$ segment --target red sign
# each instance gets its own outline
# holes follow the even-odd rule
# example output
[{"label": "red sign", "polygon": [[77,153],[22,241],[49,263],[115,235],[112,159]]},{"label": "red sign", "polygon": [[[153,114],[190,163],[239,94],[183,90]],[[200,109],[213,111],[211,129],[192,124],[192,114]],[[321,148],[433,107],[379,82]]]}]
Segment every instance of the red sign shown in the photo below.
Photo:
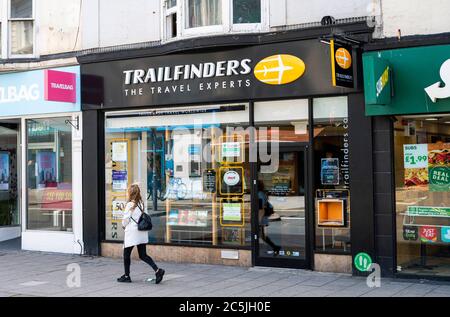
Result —
[{"label": "red sign", "polygon": [[422,242],[437,242],[438,231],[436,227],[426,226],[424,226],[420,228],[420,238]]},{"label": "red sign", "polygon": [[63,102],[72,103],[76,103],[76,74],[72,73],[52,70],[45,70],[45,100],[50,101]]},{"label": "red sign", "polygon": [[72,210],[72,189],[45,189],[43,195],[41,204],[41,208],[45,209],[58,210]]}]

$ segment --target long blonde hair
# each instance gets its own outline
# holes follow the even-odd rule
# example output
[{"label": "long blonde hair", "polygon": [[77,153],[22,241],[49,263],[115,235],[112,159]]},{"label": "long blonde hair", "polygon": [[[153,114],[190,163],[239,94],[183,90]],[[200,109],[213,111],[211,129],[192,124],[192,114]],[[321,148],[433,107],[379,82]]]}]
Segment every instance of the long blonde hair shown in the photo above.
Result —
[{"label": "long blonde hair", "polygon": [[144,208],[144,203],[141,195],[141,191],[139,185],[137,184],[132,184],[128,189],[128,202],[130,202],[134,203],[134,208],[138,207],[142,212]]}]

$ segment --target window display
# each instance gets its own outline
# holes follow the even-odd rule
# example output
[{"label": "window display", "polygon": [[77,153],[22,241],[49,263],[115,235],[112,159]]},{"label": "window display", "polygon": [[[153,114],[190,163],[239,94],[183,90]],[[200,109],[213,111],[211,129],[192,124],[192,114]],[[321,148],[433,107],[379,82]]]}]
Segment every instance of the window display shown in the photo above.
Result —
[{"label": "window display", "polygon": [[152,217],[154,228],[149,234],[151,243],[210,246],[234,245],[240,247],[250,247],[251,226],[250,199],[249,137],[245,128],[248,124],[249,116],[249,105],[227,105],[225,106],[203,106],[184,108],[172,108],[136,113],[107,114],[106,126],[106,240],[123,240],[123,232],[120,225],[121,208],[126,198],[126,188],[132,183],[139,183],[146,195],[146,209]]},{"label": "window display", "polygon": [[12,122],[10,123],[2,123],[0,126],[0,227],[12,226],[19,225],[20,221],[19,199],[18,184],[18,175],[17,156],[19,132],[19,125]]},{"label": "window display", "polygon": [[450,251],[450,195],[450,115],[442,115],[438,117],[422,117],[418,116],[404,117],[397,117],[394,126],[396,191],[397,247],[397,270],[401,273],[450,276],[450,263],[449,259]]},{"label": "window display", "polygon": [[27,164],[28,168],[27,175],[28,201],[27,210],[27,229],[32,230],[65,231],[72,231],[72,127],[65,122],[71,117],[62,117],[60,118],[51,118],[27,120]]},{"label": "window display", "polygon": [[316,217],[316,250],[330,252],[350,252],[350,196],[349,192],[350,184],[349,161],[350,153],[349,142],[348,97],[316,98],[313,102],[314,114],[314,140],[315,162],[314,182],[316,187],[315,201]]}]

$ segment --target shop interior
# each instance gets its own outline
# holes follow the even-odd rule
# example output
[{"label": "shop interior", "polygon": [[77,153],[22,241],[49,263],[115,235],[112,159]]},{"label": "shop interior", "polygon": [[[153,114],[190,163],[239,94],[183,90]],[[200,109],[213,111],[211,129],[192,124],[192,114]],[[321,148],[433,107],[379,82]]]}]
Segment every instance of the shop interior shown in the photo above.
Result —
[{"label": "shop interior", "polygon": [[18,154],[20,134],[20,120],[2,120],[0,123],[0,227],[16,226],[20,224],[20,211],[18,185]]},{"label": "shop interior", "polygon": [[[215,105],[169,108],[141,111],[107,112],[105,123],[105,241],[123,241],[121,222],[126,203],[126,190],[131,183],[138,183],[146,198],[146,209],[152,217],[155,228],[149,233],[150,243],[175,245],[231,247],[251,249],[252,198],[258,201],[258,257],[307,260],[307,197],[313,193],[316,210],[316,250],[331,252],[350,252],[350,226],[347,97],[314,99],[314,171],[315,189],[308,188],[308,170],[312,165],[308,160],[310,148],[309,100],[305,99],[256,102],[253,108],[254,127],[250,127],[250,104]],[[258,191],[252,193],[251,169],[256,166]]]},{"label": "shop interior", "polygon": [[107,203],[106,224],[107,240],[123,240],[123,232],[119,227],[126,201],[126,190],[129,183],[138,183],[146,196],[146,207],[154,222],[154,229],[149,234],[151,243],[202,246],[229,246],[250,247],[251,225],[250,166],[248,161],[249,151],[249,136],[244,130],[248,123],[248,104],[235,106],[191,107],[187,109],[167,109],[136,114],[114,115],[107,118],[106,137],[106,199]]},{"label": "shop interior", "polygon": [[395,116],[394,131],[396,199],[397,247],[397,273],[432,276],[450,276],[450,129],[450,115],[441,115],[417,116]]}]

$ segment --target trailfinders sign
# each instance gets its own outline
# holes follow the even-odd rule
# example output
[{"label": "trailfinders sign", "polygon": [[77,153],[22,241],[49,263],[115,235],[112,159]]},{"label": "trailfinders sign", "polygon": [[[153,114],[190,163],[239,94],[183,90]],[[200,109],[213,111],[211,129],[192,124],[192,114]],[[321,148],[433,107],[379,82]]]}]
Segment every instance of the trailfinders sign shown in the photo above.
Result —
[{"label": "trailfinders sign", "polygon": [[303,97],[314,95],[333,94],[350,92],[354,89],[333,87],[329,64],[330,56],[329,48],[316,40],[257,46],[226,50],[178,54],[118,61],[105,62],[82,65],[83,84],[82,89],[83,109],[96,109],[100,106],[107,108],[114,108],[213,102],[220,102],[270,98]]}]

